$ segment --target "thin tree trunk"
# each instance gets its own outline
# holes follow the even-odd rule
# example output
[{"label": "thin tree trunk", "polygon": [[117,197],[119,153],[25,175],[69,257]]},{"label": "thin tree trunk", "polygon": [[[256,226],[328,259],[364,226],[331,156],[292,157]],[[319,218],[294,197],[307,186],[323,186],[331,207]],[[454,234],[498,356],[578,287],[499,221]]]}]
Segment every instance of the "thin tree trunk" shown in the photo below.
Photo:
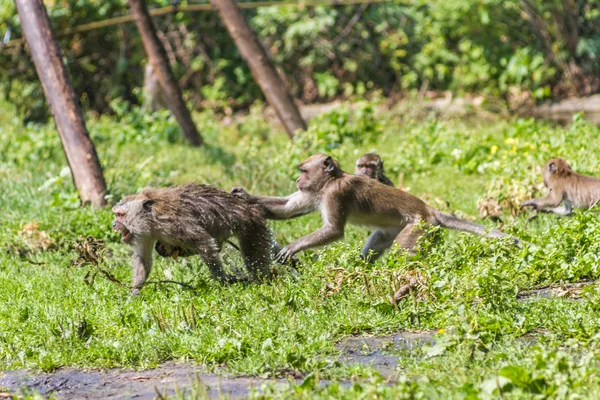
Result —
[{"label": "thin tree trunk", "polygon": [[156,31],[149,14],[146,5],[143,0],[129,0],[130,7],[134,16],[137,27],[140,33],[145,50],[148,56],[153,69],[157,76],[167,98],[169,108],[177,120],[184,136],[193,146],[200,146],[203,144],[202,139],[183,100],[181,90],[172,72],[164,50],[157,36]]},{"label": "thin tree trunk", "polygon": [[272,63],[266,51],[255,34],[245,20],[235,0],[210,0],[215,7],[237,46],[242,56],[249,66],[253,76],[269,103],[276,111],[290,138],[292,138],[297,130],[306,130],[306,125],[285,86]]},{"label": "thin tree trunk", "polygon": [[28,45],[47,100],[56,125],[71,170],[75,185],[78,191],[83,204],[91,203],[95,207],[100,207],[106,204],[104,196],[106,192],[106,186],[101,167],[93,144],[89,137],[80,107],[74,91],[67,71],[62,61],[61,53],[44,6],[42,0],[16,0],[17,9],[21,20],[23,33]]}]

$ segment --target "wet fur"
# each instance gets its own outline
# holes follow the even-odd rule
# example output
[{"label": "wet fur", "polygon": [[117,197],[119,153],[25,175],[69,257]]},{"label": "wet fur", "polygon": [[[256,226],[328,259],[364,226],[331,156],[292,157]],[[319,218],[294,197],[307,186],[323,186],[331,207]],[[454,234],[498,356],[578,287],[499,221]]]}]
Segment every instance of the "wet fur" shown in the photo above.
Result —
[{"label": "wet fur", "polygon": [[[145,205],[135,218],[129,218],[128,229],[135,234],[134,247],[154,245],[159,255],[170,256],[176,254],[182,256],[201,255],[215,278],[226,281],[233,281],[238,279],[224,273],[218,256],[224,241],[233,236],[237,237],[247,270],[253,279],[268,277],[271,258],[270,252],[271,244],[270,233],[259,207],[214,187],[195,183],[190,183],[161,189],[146,188],[140,194],[127,196],[114,209],[127,209],[128,203],[141,202]],[[144,283],[139,280],[133,286],[138,286]]]}]

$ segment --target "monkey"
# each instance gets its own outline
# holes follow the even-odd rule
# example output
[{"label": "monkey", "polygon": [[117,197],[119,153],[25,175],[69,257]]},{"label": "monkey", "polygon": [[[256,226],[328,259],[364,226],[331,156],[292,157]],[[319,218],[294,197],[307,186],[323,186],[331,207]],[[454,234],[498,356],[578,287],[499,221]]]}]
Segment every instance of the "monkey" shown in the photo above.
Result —
[{"label": "monkey", "polygon": [[[393,187],[396,185],[385,175],[383,161],[379,155],[374,153],[366,153],[357,160],[355,166],[355,175],[362,175],[377,180],[381,183],[388,186]],[[367,240],[367,243],[372,243],[381,237],[385,237],[386,233],[380,229],[376,229],[373,233],[370,234]]]},{"label": "monkey", "polygon": [[[468,232],[487,237],[498,238],[510,236],[495,229],[487,232],[484,226],[466,221],[441,212],[429,206],[419,198],[405,191],[382,184],[376,180],[364,176],[352,175],[343,171],[337,161],[330,156],[323,154],[315,154],[299,164],[300,175],[296,182],[298,191],[286,197],[271,197],[255,196],[238,187],[232,189],[231,193],[263,207],[267,218],[274,219],[290,219],[316,211],[321,213],[323,225],[320,229],[284,247],[277,256],[277,261],[284,262],[301,251],[326,245],[342,239],[344,235],[344,230],[347,223],[378,227],[379,234],[369,239],[361,251],[362,258],[370,262],[376,260],[396,239],[402,248],[410,250],[415,247],[418,239],[423,233],[420,223],[424,222],[426,226],[440,226],[451,229]],[[518,239],[512,238],[517,245],[522,244]]]},{"label": "monkey", "polygon": [[374,153],[367,153],[362,156],[356,161],[355,171],[355,175],[362,175],[367,176],[373,179],[376,179],[383,184],[389,186],[394,187],[394,183],[385,175],[383,161],[379,155]]},{"label": "monkey", "polygon": [[217,280],[230,283],[242,280],[224,272],[219,255],[223,243],[232,236],[237,237],[246,268],[251,279],[259,279],[268,278],[270,273],[271,254],[270,249],[271,243],[270,232],[259,207],[212,186],[194,183],[164,188],[146,188],[139,194],[127,196],[112,208],[115,217],[112,225],[113,229],[121,233],[123,242],[132,246],[134,250],[132,272],[132,295],[137,295],[145,283],[151,271],[153,257],[152,252],[154,245],[159,254],[165,256],[183,256],[200,255],[209,268],[212,275]]},{"label": "monkey", "polygon": [[573,207],[588,209],[593,207],[600,202],[600,179],[590,176],[581,175],[573,171],[568,163],[564,159],[558,158],[550,158],[543,167],[543,178],[544,184],[549,190],[548,195],[544,197],[528,200],[519,205],[521,209],[529,206],[533,207],[537,210],[549,212],[561,215],[571,215]]}]

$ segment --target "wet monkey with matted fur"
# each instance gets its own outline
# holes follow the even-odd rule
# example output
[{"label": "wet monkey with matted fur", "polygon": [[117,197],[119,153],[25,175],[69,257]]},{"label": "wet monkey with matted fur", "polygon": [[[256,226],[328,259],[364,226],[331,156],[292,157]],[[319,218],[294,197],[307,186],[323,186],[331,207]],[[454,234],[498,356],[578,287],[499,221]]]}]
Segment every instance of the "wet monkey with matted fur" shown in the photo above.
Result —
[{"label": "wet monkey with matted fur", "polygon": [[165,256],[181,256],[200,255],[209,268],[213,278],[226,282],[241,281],[239,277],[228,274],[224,271],[219,255],[224,242],[233,236],[237,237],[246,268],[251,279],[267,278],[270,274],[271,252],[271,236],[265,220],[259,207],[221,190],[207,185],[189,183],[182,185],[159,189],[147,188],[138,194],[125,197],[112,210],[115,215],[112,227],[121,233],[123,242],[134,247],[131,294],[137,294],[146,281],[151,271],[154,245],[159,254]]},{"label": "wet monkey with matted fur", "polygon": [[[289,219],[316,211],[320,211],[323,221],[323,226],[315,232],[301,238],[285,247],[278,255],[279,261],[285,261],[301,251],[329,244],[343,238],[345,226],[348,223],[377,227],[381,233],[374,237],[370,237],[361,252],[364,258],[372,260],[381,255],[396,239],[403,248],[413,249],[422,233],[421,224],[436,226],[497,238],[509,236],[497,230],[486,231],[484,226],[472,223],[441,212],[429,206],[418,198],[404,191],[384,185],[373,179],[367,177],[348,174],[341,169],[339,163],[331,157],[323,154],[315,154],[299,164],[300,175],[296,182],[298,191],[286,197],[265,197],[251,195],[242,188],[232,188],[232,193],[264,208],[267,218],[276,219]],[[518,245],[519,239],[513,238]]]},{"label": "wet monkey with matted fur", "polygon": [[549,190],[548,196],[529,200],[522,203],[520,207],[523,208],[529,206],[541,211],[550,212],[561,215],[571,215],[573,207],[588,209],[596,205],[600,202],[600,179],[591,176],[587,176],[574,172],[568,163],[564,159],[558,158],[552,158],[546,162],[543,168],[543,174],[544,184]]}]

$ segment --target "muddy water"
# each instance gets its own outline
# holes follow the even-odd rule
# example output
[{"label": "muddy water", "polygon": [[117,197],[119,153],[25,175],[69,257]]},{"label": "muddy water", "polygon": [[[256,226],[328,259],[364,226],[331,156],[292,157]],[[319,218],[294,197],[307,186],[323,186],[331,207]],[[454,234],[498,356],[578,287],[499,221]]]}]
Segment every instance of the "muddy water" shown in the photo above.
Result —
[{"label": "muddy water", "polygon": [[[0,372],[0,398],[9,393],[18,394],[21,387],[36,391],[45,396],[52,396],[61,399],[154,399],[160,395],[172,396],[178,390],[180,394],[200,397],[217,398],[224,397],[234,399],[246,398],[251,391],[259,391],[265,383],[285,386],[294,382],[299,383],[301,379],[264,379],[253,377],[231,377],[201,372],[201,368],[190,363],[179,364],[173,363],[166,363],[155,369],[140,371],[113,369],[102,371],[83,371],[65,367],[52,374],[35,374],[24,370]],[[336,345],[340,353],[334,357],[330,357],[330,361],[349,365],[357,363],[370,366],[391,382],[396,379],[398,363],[398,352],[434,344],[434,331],[424,332],[402,332],[386,336],[359,336],[347,338]],[[547,297],[580,298],[582,290],[593,282],[578,283],[537,289],[520,293],[518,298],[522,301],[529,301]],[[520,340],[527,342],[537,339],[524,337]],[[328,385],[328,381],[322,381],[321,385]]]},{"label": "muddy water", "polygon": [[[261,386],[266,383],[285,386],[292,382],[299,383],[300,379],[264,379],[253,377],[229,377],[199,372],[199,368],[191,364],[167,363],[156,369],[141,371],[114,369],[103,371],[83,371],[65,367],[52,374],[33,374],[27,371],[8,371],[0,374],[0,388],[6,388],[11,393],[18,393],[21,388],[34,390],[45,396],[54,396],[60,399],[153,399],[160,395],[174,395],[177,389],[179,393],[191,395],[193,390],[199,393],[198,387],[204,396],[211,398],[227,397],[233,399],[246,398],[252,390],[260,392]],[[398,356],[389,355],[392,351],[402,349],[413,349],[428,343],[433,343],[432,332],[418,333],[405,332],[383,337],[351,337],[336,345],[341,354],[331,360],[347,364],[359,363],[369,364],[386,378],[393,380],[396,373]],[[329,381],[322,381],[321,385],[327,385]]]},{"label": "muddy water", "polygon": [[233,399],[246,398],[251,391],[259,389],[266,382],[284,385],[290,384],[288,380],[266,380],[258,378],[242,377],[226,377],[213,374],[206,374],[198,373],[196,367],[191,364],[183,364],[167,363],[158,368],[144,371],[139,371],[112,369],[105,371],[81,371],[69,368],[61,369],[53,374],[41,374],[33,375],[26,371],[9,371],[0,376],[0,387],[6,388],[13,393],[17,393],[21,387],[36,391],[45,396],[54,396],[61,399],[155,399],[159,393],[164,396],[174,396],[177,388],[179,393],[191,395],[193,390],[210,398],[226,397]]},{"label": "muddy water", "polygon": [[523,291],[519,292],[517,298],[521,301],[534,300],[542,298],[560,298],[572,300],[580,300],[586,288],[597,285],[597,283],[592,281],[581,281],[583,282],[560,284],[562,285],[553,285],[537,289]]},{"label": "muddy water", "polygon": [[343,341],[336,346],[342,353],[337,361],[347,364],[359,363],[360,364],[369,365],[380,373],[384,378],[392,380],[397,375],[398,355],[392,355],[400,350],[412,350],[418,347],[434,344],[433,336],[435,332],[431,331],[424,332],[403,332],[386,336],[376,336],[370,337],[366,336],[352,337]]}]

